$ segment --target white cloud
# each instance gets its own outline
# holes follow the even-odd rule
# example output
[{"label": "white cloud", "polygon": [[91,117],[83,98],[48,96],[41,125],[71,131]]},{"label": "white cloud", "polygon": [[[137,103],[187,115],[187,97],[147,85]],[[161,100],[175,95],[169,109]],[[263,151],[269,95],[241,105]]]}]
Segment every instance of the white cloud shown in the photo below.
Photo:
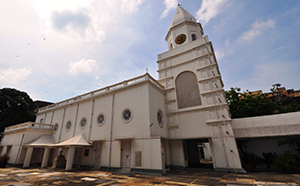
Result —
[{"label": "white cloud", "polygon": [[170,10],[175,9],[177,9],[175,8],[179,5],[178,4],[177,0],[165,0],[164,3],[166,7],[164,11],[160,17],[160,19],[162,19],[166,17]]},{"label": "white cloud", "polygon": [[26,68],[12,69],[14,68],[4,69],[0,69],[0,80],[1,84],[10,85],[8,86],[19,84],[17,83],[24,82],[27,77],[32,73],[32,70],[30,68],[24,67]]},{"label": "white cloud", "polygon": [[225,52],[219,50],[215,50],[215,54],[218,61],[225,57]]},{"label": "white cloud", "polygon": [[88,73],[93,71],[94,70],[99,68],[96,62],[96,60],[89,59],[85,60],[87,59],[83,59],[81,60],[76,62],[70,63],[69,68],[69,74],[74,75],[76,75],[82,73]]},{"label": "white cloud", "polygon": [[283,46],[279,47],[271,51],[272,52],[276,52],[283,49],[290,47],[288,46]]},{"label": "white cloud", "polygon": [[[59,37],[71,41],[77,42],[84,41],[88,42],[93,41],[101,42],[105,36],[105,30],[100,28],[96,25],[100,25],[98,17],[99,12],[98,7],[94,6],[91,4],[91,1],[79,1],[71,2],[67,1],[61,4],[55,1],[53,3],[46,0],[46,3],[41,3],[36,6],[36,10],[41,19],[43,20],[44,24],[42,28],[43,35],[54,37]],[[86,19],[84,23],[86,24],[83,28],[79,29],[82,25],[78,24],[79,19],[78,15],[82,15]],[[64,29],[57,29],[57,24],[64,21],[70,21],[61,26]],[[71,5],[73,6],[68,6],[68,4]],[[105,15],[102,16],[105,17]]]},{"label": "white cloud", "polygon": [[257,37],[262,34],[263,31],[269,28],[274,28],[275,26],[275,22],[273,20],[269,19],[267,21],[263,22],[256,21],[256,22],[252,24],[252,28],[249,30],[245,32],[239,37],[237,41],[240,42],[250,42],[254,40]]},{"label": "white cloud", "polygon": [[228,48],[231,46],[231,43],[229,39],[227,39],[224,44],[225,47]]},{"label": "white cloud", "polygon": [[[107,0],[102,2],[78,0],[73,3],[73,1],[67,0],[62,3],[56,0],[52,1],[47,1],[44,3],[40,3],[35,6],[37,12],[39,16],[43,21],[42,31],[44,36],[51,37],[57,37],[62,40],[69,41],[76,43],[85,42],[101,42],[107,37],[107,32],[112,31],[109,29],[119,22],[119,20],[125,19],[133,13],[139,10],[139,6],[143,4],[144,0]],[[68,6],[69,3],[72,6]],[[119,24],[118,26],[123,26]]]},{"label": "white cloud", "polygon": [[221,13],[228,0],[203,0],[201,6],[197,12],[196,11],[196,15],[197,21],[199,21],[203,24],[205,24],[210,21],[210,19],[214,18],[215,17],[220,13]]},{"label": "white cloud", "polygon": [[124,9],[128,12],[134,12],[138,10],[138,6],[140,6],[143,2],[145,0],[123,0],[123,2],[121,6],[122,9]]},{"label": "white cloud", "polygon": [[37,1],[37,3],[35,6],[35,8],[38,14],[41,18],[46,19],[51,16],[52,11],[56,10],[57,11],[61,11],[66,9],[67,8],[69,10],[76,10],[80,7],[88,6],[91,2],[92,1],[84,0],[63,0],[65,1],[57,0],[45,0],[43,1]]}]

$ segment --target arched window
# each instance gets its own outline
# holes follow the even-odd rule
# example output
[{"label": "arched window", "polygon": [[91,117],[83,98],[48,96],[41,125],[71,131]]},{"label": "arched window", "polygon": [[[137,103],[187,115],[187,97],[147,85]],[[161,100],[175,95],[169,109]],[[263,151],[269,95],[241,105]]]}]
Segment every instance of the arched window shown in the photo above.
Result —
[{"label": "arched window", "polygon": [[192,106],[201,105],[200,94],[198,86],[198,83],[196,75],[192,72],[186,71],[178,75],[175,82],[176,87],[176,91],[178,106],[178,108],[183,108]]},{"label": "arched window", "polygon": [[192,34],[191,37],[192,37],[192,41],[196,40],[197,38],[196,34]]},{"label": "arched window", "polygon": [[171,42],[170,45],[170,50],[173,49],[173,46]]}]

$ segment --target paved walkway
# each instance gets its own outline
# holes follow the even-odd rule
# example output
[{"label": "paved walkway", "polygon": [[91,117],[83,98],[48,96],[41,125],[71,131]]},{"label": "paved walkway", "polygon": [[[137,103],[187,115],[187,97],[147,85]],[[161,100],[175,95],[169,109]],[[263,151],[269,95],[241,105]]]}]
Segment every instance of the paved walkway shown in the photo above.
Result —
[{"label": "paved walkway", "polygon": [[167,175],[161,176],[145,175],[117,172],[107,172],[90,170],[86,170],[70,172],[66,172],[62,170],[44,169],[26,169],[11,167],[0,169],[0,185],[22,186],[37,185],[45,186],[48,185],[76,185],[80,186],[105,185],[118,186],[141,185],[173,185],[177,186],[188,185],[192,186],[195,185],[214,185],[237,186],[246,185],[263,186],[267,185],[278,186],[295,186],[300,184],[300,174],[281,174],[273,172],[263,173],[259,173],[239,174],[215,172],[211,170],[196,170],[192,169],[184,170],[177,170],[169,171]]}]

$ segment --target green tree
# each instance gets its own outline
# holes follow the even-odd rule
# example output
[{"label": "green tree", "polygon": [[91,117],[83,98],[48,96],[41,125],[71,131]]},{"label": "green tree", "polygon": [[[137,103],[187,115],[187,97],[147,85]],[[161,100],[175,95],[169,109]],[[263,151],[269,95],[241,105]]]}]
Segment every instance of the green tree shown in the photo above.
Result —
[{"label": "green tree", "polygon": [[23,92],[15,89],[9,88],[3,88],[1,89],[0,90],[0,131],[4,131],[5,127],[29,121],[35,121],[35,117],[36,117],[33,111],[34,109],[34,105],[32,100],[26,92]]},{"label": "green tree", "polygon": [[300,156],[300,137],[288,137],[286,138],[279,141],[278,140],[278,144],[279,146],[288,145],[291,147],[295,147],[294,150],[296,150],[299,154]]},{"label": "green tree", "polygon": [[277,84],[273,84],[271,89],[269,90],[274,93],[274,92],[278,91],[278,90],[281,86],[281,84],[279,83],[275,83]]},{"label": "green tree", "polygon": [[226,91],[226,99],[229,105],[229,107],[232,118],[239,118],[257,116],[268,115],[276,113],[277,109],[277,104],[266,98],[267,97],[263,94],[252,94],[252,92],[248,91],[242,93],[240,88],[232,88],[228,91]]}]

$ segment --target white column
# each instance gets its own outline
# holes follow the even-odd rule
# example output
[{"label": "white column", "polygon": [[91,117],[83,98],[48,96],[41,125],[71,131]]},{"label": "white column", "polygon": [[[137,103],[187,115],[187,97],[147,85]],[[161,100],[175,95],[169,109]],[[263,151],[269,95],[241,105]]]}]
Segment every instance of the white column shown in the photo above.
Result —
[{"label": "white column", "polygon": [[74,146],[70,146],[69,149],[67,157],[66,167],[65,170],[67,171],[72,169],[73,162],[75,153],[75,148]]},{"label": "white column", "polygon": [[1,155],[7,154],[7,146],[4,146],[2,149],[0,156]]},{"label": "white column", "polygon": [[41,168],[47,168],[48,164],[49,157],[50,149],[49,147],[45,147],[43,158],[41,166]]},{"label": "white column", "polygon": [[28,168],[30,164],[30,162],[32,155],[33,151],[33,147],[28,147],[27,150],[24,162],[23,167],[24,168]]}]

